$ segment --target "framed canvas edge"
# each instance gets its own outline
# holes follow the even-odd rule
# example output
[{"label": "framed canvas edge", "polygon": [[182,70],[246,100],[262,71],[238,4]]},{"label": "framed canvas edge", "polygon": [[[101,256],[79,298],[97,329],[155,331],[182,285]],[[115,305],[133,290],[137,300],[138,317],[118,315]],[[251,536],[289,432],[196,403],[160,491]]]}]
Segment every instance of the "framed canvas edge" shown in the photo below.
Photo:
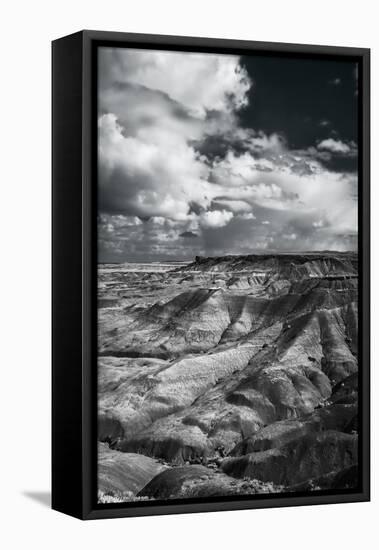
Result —
[{"label": "framed canvas edge", "polygon": [[[82,244],[82,368],[81,372],[82,390],[81,416],[82,436],[82,452],[80,458],[82,473],[81,502],[82,514],[71,514],[82,519],[93,519],[172,514],[266,508],[292,506],[363,502],[370,500],[370,287],[370,50],[365,48],[274,43],[222,39],[94,31],[81,31],[83,63],[82,88],[82,232],[80,237]],[[366,398],[360,400],[362,423],[361,465],[362,469],[362,490],[343,494],[310,494],[305,496],[284,496],[276,495],[267,499],[260,497],[243,500],[191,503],[166,502],[159,504],[140,503],[135,505],[97,507],[96,500],[94,448],[96,428],[96,400],[93,393],[96,374],[93,344],[93,323],[95,312],[96,286],[92,276],[94,267],[94,250],[97,245],[94,241],[96,216],[94,212],[93,175],[94,160],[96,156],[93,134],[96,129],[96,120],[92,102],[94,93],[93,49],[101,42],[139,43],[139,45],[154,48],[168,46],[190,49],[194,47],[202,48],[236,50],[276,52],[294,54],[358,57],[361,62],[362,73],[361,86],[362,101],[361,124],[362,147],[361,152],[359,203],[361,254],[360,263],[361,351],[361,394]]]},{"label": "framed canvas edge", "polygon": [[[68,36],[82,35],[83,39],[84,48],[91,48],[91,44],[98,42],[133,43],[152,48],[157,49],[161,46],[183,47],[188,49],[195,48],[209,48],[216,51],[224,48],[232,50],[242,49],[255,52],[259,51],[266,52],[295,54],[298,53],[308,55],[324,55],[329,56],[333,55],[353,57],[359,57],[370,56],[370,48],[347,46],[312,44],[290,43],[284,42],[262,41],[226,38],[216,38],[212,37],[154,34],[112,31],[90,30],[85,29]],[[54,41],[65,40],[65,36]]]},{"label": "framed canvas edge", "polygon": [[[51,471],[52,509],[78,517],[83,517],[82,496],[83,492],[82,465],[82,400],[82,370],[84,366],[82,359],[82,261],[81,256],[83,247],[81,229],[83,224],[81,188],[82,161],[81,140],[83,128],[82,113],[83,92],[82,87],[82,56],[83,40],[82,33],[75,33],[64,40],[52,42],[52,252],[52,340],[51,429],[52,433],[51,456]],[[69,209],[70,215],[65,215]]]}]

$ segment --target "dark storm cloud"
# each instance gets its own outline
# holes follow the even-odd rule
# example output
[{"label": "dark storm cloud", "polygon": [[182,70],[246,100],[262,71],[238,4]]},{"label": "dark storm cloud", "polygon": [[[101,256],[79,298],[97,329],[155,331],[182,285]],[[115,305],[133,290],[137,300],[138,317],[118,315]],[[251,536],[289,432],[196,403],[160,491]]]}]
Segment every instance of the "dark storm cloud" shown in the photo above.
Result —
[{"label": "dark storm cloud", "polygon": [[196,254],[248,253],[254,251],[274,251],[332,249],[345,250],[356,246],[357,214],[357,158],[356,81],[355,68],[352,63],[266,57],[242,57],[107,48],[100,51],[99,80],[99,255],[101,261],[189,259]]}]

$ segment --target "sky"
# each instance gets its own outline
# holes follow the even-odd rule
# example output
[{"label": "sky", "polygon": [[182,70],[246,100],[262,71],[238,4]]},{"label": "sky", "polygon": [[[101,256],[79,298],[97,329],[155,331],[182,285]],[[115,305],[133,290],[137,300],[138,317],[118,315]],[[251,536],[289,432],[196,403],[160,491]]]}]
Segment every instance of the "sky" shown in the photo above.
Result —
[{"label": "sky", "polygon": [[98,66],[98,259],[104,262],[191,260],[195,255],[212,256],[232,254],[301,252],[321,250],[356,251],[358,218],[357,207],[357,69],[353,62],[286,57],[244,56],[101,47],[99,51]]}]

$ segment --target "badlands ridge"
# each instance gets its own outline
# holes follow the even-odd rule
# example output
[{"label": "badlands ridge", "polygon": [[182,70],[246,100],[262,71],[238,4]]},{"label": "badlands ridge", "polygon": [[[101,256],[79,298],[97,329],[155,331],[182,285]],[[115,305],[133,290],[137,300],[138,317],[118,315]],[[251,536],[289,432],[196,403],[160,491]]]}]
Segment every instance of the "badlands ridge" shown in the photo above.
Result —
[{"label": "badlands ridge", "polygon": [[356,253],[325,252],[300,254],[229,256],[214,258],[197,257],[192,263],[142,264],[103,264],[99,266],[98,408],[99,466],[99,499],[103,502],[146,499],[192,498],[247,494],[351,488],[357,486],[358,438],[358,262]]}]

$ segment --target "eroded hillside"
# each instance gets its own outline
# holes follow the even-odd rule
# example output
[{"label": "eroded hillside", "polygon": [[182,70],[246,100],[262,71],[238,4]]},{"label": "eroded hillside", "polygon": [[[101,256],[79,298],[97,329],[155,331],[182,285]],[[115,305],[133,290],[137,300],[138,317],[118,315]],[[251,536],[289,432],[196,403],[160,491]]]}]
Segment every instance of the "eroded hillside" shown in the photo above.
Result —
[{"label": "eroded hillside", "polygon": [[[99,458],[100,470],[107,473],[99,479],[100,494],[122,498],[173,498],[184,497],[350,487],[356,485],[357,443],[357,389],[358,275],[356,254],[324,252],[299,255],[259,255],[200,258],[189,264],[137,266],[133,264],[103,265],[99,268],[99,347],[98,373],[99,438],[103,444]],[[143,475],[136,471],[136,482],[132,483],[134,456],[143,454]]]}]

